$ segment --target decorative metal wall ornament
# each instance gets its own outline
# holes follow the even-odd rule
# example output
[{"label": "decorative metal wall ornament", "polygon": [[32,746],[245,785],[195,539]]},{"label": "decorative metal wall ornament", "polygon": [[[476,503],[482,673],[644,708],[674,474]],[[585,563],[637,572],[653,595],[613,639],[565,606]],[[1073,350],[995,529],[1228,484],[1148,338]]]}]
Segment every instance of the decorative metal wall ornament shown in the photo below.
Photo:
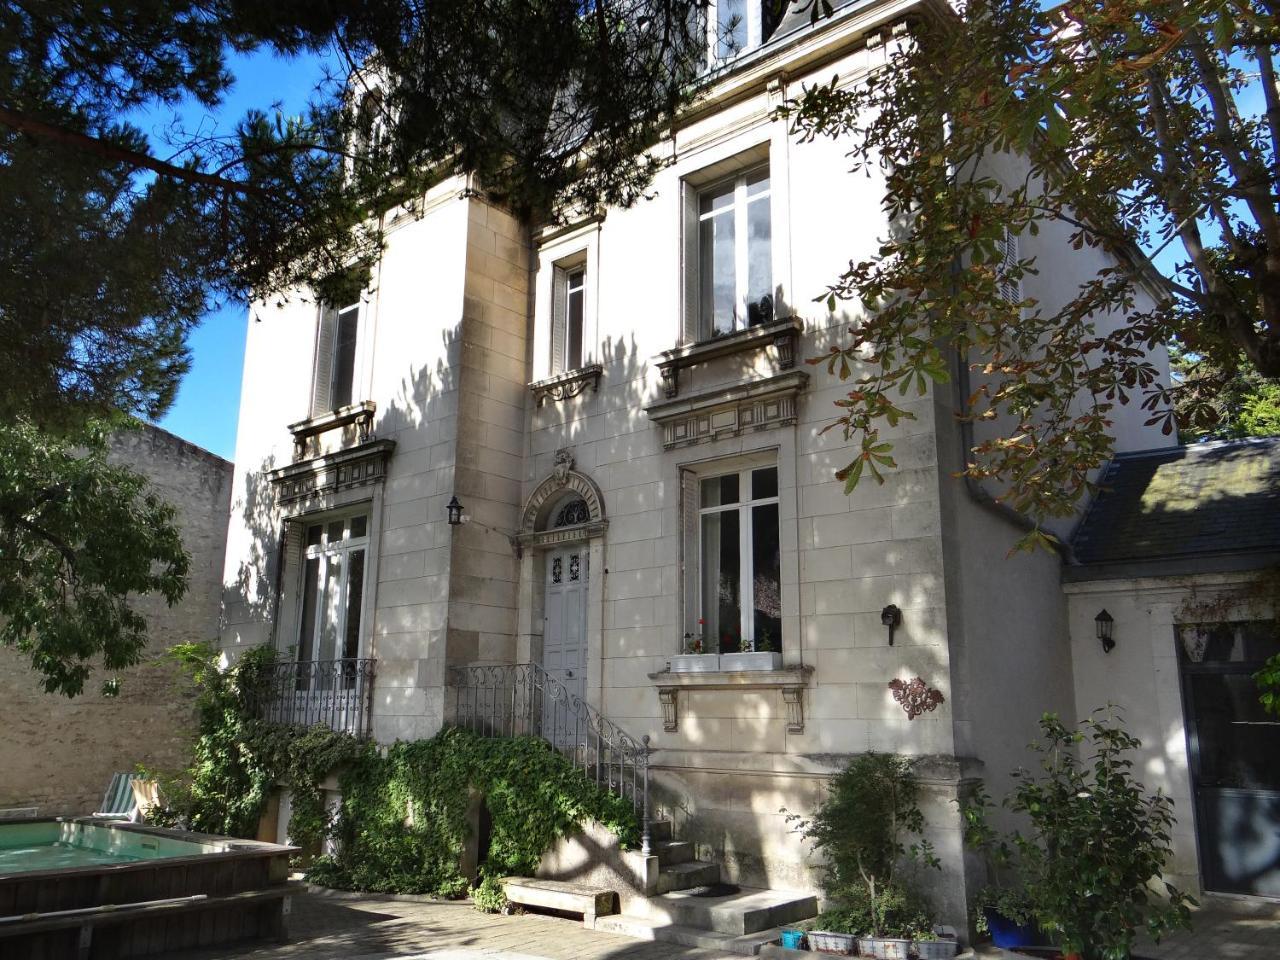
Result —
[{"label": "decorative metal wall ornament", "polygon": [[893,692],[894,698],[902,707],[911,721],[926,711],[932,711],[946,700],[940,690],[929,687],[920,676],[908,681],[897,678],[889,682],[888,686]]},{"label": "decorative metal wall ornament", "polygon": [[568,501],[561,506],[555,515],[552,525],[553,529],[587,523],[591,520],[590,510],[584,499],[576,498]]}]

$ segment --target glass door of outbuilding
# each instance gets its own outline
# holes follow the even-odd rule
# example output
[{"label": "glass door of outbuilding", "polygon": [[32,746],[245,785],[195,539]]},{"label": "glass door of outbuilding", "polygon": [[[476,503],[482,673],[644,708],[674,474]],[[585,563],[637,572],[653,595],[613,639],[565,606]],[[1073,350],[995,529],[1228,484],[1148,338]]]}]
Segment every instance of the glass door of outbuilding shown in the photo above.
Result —
[{"label": "glass door of outbuilding", "polygon": [[1208,891],[1280,898],[1280,719],[1263,711],[1253,676],[1268,657],[1280,652],[1276,623],[1268,621],[1185,625],[1178,629],[1178,649],[1195,807],[1196,828],[1203,885]]}]

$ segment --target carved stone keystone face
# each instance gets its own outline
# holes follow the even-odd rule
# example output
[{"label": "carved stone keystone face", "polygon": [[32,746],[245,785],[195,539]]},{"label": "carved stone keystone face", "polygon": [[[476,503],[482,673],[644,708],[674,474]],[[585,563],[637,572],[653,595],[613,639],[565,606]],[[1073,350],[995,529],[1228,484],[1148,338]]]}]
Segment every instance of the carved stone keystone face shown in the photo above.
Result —
[{"label": "carved stone keystone face", "polygon": [[557,484],[563,486],[567,481],[569,473],[573,470],[575,461],[570,449],[566,448],[556,449],[553,471],[553,475]]}]

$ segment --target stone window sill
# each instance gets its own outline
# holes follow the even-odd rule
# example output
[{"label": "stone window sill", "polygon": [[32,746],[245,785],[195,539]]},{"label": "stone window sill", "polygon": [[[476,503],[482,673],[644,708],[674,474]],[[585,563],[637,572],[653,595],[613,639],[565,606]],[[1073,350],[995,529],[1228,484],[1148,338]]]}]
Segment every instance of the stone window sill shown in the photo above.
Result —
[{"label": "stone window sill", "polygon": [[547,378],[530,383],[529,387],[537,407],[541,407],[546,401],[557,402],[575,397],[583,393],[589,385],[595,393],[602,375],[602,365],[594,363]]},{"label": "stone window sill", "polygon": [[372,401],[362,401],[323,414],[290,424],[288,428],[293,437],[295,462],[305,458],[307,440],[330,430],[339,429],[353,425],[357,426],[357,442],[364,443],[372,439],[372,427],[376,404]]},{"label": "stone window sill", "polygon": [[781,690],[787,709],[787,733],[800,733],[804,732],[804,715],[803,692],[810,682],[814,668],[808,665],[793,665],[769,671],[674,672],[668,669],[647,675],[657,688],[663,711],[664,731],[677,732],[679,721],[678,702],[680,691],[731,690]]},{"label": "stone window sill", "polygon": [[679,394],[679,370],[721,357],[775,348],[777,367],[784,370],[792,368],[795,362],[795,341],[803,329],[803,321],[796,316],[776,320],[727,335],[677,347],[659,354],[655,360],[661,375],[665,395],[669,400]]}]

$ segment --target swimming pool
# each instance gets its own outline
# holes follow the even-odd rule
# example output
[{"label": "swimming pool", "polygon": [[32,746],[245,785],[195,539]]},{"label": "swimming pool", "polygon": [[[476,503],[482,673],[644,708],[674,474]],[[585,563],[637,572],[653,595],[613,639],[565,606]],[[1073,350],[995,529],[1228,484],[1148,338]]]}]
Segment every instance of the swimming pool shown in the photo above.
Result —
[{"label": "swimming pool", "polygon": [[101,823],[67,820],[48,820],[10,823],[0,823],[0,875],[88,866],[125,863],[169,857],[197,856],[226,849],[224,843],[199,843],[146,833],[116,829]]},{"label": "swimming pool", "polygon": [[7,960],[84,956],[93,960],[169,953],[180,949],[261,937],[280,938],[284,935],[289,899],[289,857],[298,851],[292,847],[93,818],[56,818],[0,822],[0,956]]}]

